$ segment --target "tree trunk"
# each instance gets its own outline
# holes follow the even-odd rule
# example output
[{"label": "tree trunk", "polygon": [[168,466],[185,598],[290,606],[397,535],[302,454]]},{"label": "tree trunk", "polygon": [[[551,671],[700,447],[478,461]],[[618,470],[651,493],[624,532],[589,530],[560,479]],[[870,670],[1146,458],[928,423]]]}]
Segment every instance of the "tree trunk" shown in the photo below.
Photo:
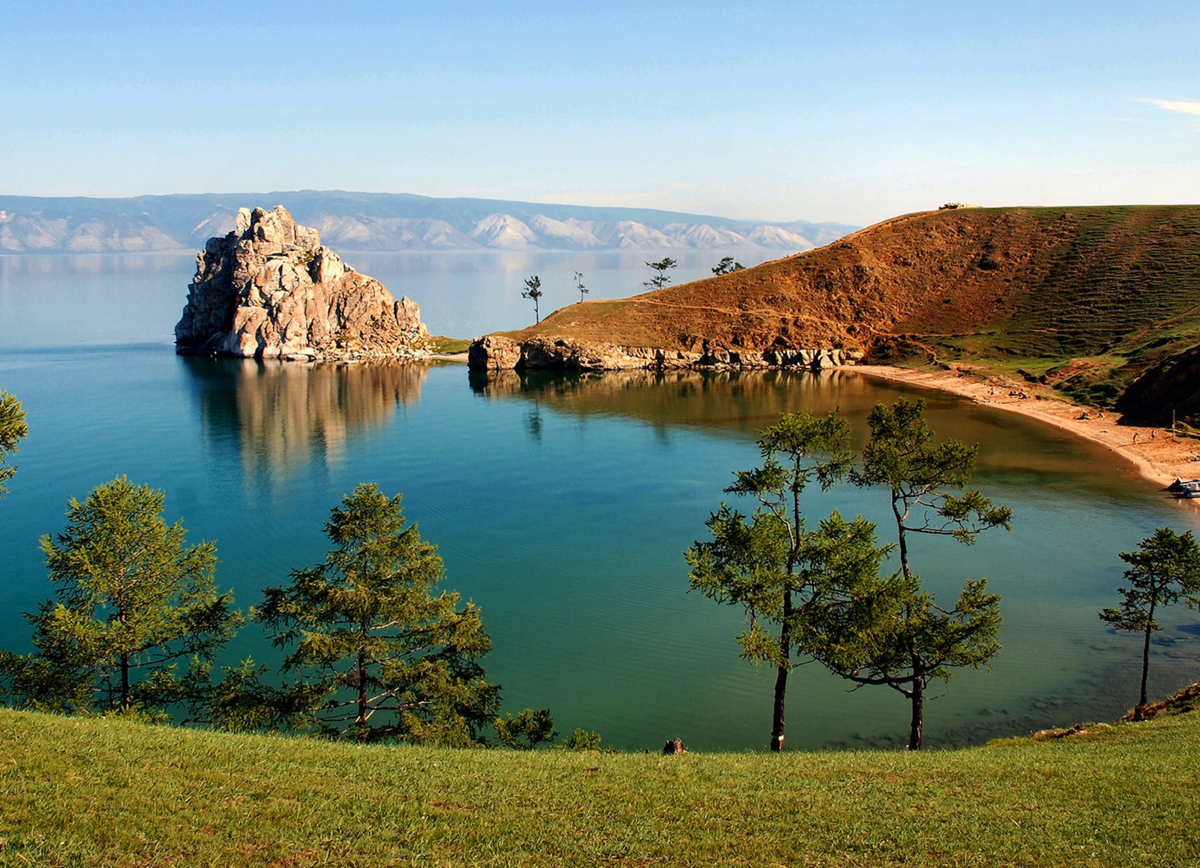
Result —
[{"label": "tree trunk", "polygon": [[358,654],[357,668],[358,688],[358,714],[355,722],[356,738],[365,739],[368,707],[368,698],[366,672],[366,662],[365,651],[360,648]]},{"label": "tree trunk", "polygon": [[908,750],[919,750],[922,745],[923,723],[923,700],[924,676],[914,661],[914,674],[913,687],[911,695],[911,713],[910,734]]},{"label": "tree trunk", "polygon": [[784,665],[778,668],[774,691],[773,719],[770,749],[774,752],[781,752],[783,748],[785,717],[785,696],[788,671]]},{"label": "tree trunk", "polygon": [[908,552],[906,538],[906,530],[902,523],[898,522],[898,540],[899,556],[903,574],[906,579],[911,579],[911,574],[908,557]]},{"label": "tree trunk", "polygon": [[1135,713],[1135,719],[1140,720],[1144,718],[1144,710],[1147,703],[1147,691],[1148,667],[1153,618],[1156,600],[1152,597],[1150,603],[1144,635],[1139,701]]},{"label": "tree trunk", "polygon": [[791,593],[790,589],[785,589],[783,597],[783,618],[780,634],[780,646],[781,658],[784,662],[778,667],[774,690],[771,740],[769,749],[773,752],[782,752],[783,746],[785,719],[785,701],[786,687],[790,657],[790,617],[792,613]]},{"label": "tree trunk", "polygon": [[[127,654],[121,654],[121,707],[126,708],[130,707],[130,656]],[[1142,688],[1142,694],[1146,692],[1146,688]]]}]

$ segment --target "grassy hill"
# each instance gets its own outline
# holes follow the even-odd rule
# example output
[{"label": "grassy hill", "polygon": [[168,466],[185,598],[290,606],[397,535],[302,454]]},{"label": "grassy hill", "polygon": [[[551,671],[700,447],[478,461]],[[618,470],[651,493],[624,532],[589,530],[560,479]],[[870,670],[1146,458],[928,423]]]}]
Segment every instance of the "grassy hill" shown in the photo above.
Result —
[{"label": "grassy hill", "polygon": [[[569,336],[630,346],[698,351],[704,343],[736,350],[837,347],[863,349],[876,361],[911,364],[960,362],[1044,382],[1079,400],[1104,405],[1114,403],[1140,375],[1151,371],[1167,381],[1154,396],[1127,397],[1125,410],[1162,416],[1164,395],[1178,396],[1188,366],[1178,364],[1200,341],[1200,206],[1128,206],[1118,207],[957,209],[906,215],[869,227],[824,247],[744,271],[616,301],[585,302],[557,311],[537,326],[512,336],[535,334]],[[1200,412],[1200,375],[1190,404],[1179,407],[1181,417]]]},{"label": "grassy hill", "polygon": [[1200,714],[1179,714],[1062,737],[1017,739],[959,751],[682,755],[483,751],[334,744],[298,738],[229,735],[101,719],[64,718],[0,709],[0,866],[336,865],[561,865],[1028,866],[1196,865],[1200,860],[1200,838],[1192,832],[1200,801],[1194,774],[1200,762]]}]

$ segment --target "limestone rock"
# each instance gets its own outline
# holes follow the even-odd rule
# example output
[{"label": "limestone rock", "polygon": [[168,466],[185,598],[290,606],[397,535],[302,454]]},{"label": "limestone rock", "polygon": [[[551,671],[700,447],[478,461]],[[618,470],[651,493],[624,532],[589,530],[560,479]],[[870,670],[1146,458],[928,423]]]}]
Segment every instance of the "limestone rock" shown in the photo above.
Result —
[{"label": "limestone rock", "polygon": [[521,347],[516,341],[497,335],[490,335],[474,340],[468,349],[468,364],[471,369],[507,370],[516,368],[521,360]]},{"label": "limestone rock", "polygon": [[605,342],[546,335],[532,335],[519,341],[499,335],[489,335],[473,341],[468,354],[469,367],[476,370],[551,369],[582,371],[617,371],[646,370],[798,368],[818,371],[858,363],[862,358],[862,352],[837,349],[812,349],[768,348],[764,350],[749,350],[712,345],[710,341],[703,339],[701,351],[622,346]]},{"label": "limestone rock", "polygon": [[356,272],[322,244],[317,230],[297,224],[281,205],[271,211],[239,209],[235,229],[225,236],[210,238],[197,258],[197,268],[181,318],[174,332],[179,353],[302,360],[350,360],[370,358],[417,358],[428,354],[424,343],[428,335],[416,304],[405,297],[397,301],[379,281]]}]

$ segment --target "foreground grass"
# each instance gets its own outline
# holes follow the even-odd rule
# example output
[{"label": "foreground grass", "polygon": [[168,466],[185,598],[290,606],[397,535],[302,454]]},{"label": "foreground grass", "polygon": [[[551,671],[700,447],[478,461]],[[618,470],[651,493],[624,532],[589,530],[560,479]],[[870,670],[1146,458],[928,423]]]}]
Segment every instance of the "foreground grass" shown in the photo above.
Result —
[{"label": "foreground grass", "polygon": [[0,865],[274,865],[775,865],[794,866],[1196,865],[1200,860],[1200,838],[1193,830],[1200,799],[1195,787],[1200,754],[1200,715],[1189,714],[1054,740],[1017,740],[962,751],[903,753],[617,755],[345,746],[292,738],[239,736],[0,710]]}]

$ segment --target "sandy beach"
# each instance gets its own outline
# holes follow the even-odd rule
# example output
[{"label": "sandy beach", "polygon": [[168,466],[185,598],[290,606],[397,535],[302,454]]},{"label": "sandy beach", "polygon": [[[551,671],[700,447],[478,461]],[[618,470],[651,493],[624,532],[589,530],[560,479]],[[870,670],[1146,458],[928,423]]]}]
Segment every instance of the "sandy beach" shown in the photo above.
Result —
[{"label": "sandy beach", "polygon": [[1124,424],[1120,414],[1082,407],[1061,400],[1051,388],[1003,377],[984,377],[965,366],[943,371],[922,371],[883,366],[863,365],[853,369],[867,375],[950,392],[983,404],[1029,416],[1101,444],[1120,454],[1136,466],[1143,477],[1162,488],[1179,476],[1186,479],[1200,476],[1200,441],[1187,437],[1175,437],[1169,428],[1144,427]]}]

